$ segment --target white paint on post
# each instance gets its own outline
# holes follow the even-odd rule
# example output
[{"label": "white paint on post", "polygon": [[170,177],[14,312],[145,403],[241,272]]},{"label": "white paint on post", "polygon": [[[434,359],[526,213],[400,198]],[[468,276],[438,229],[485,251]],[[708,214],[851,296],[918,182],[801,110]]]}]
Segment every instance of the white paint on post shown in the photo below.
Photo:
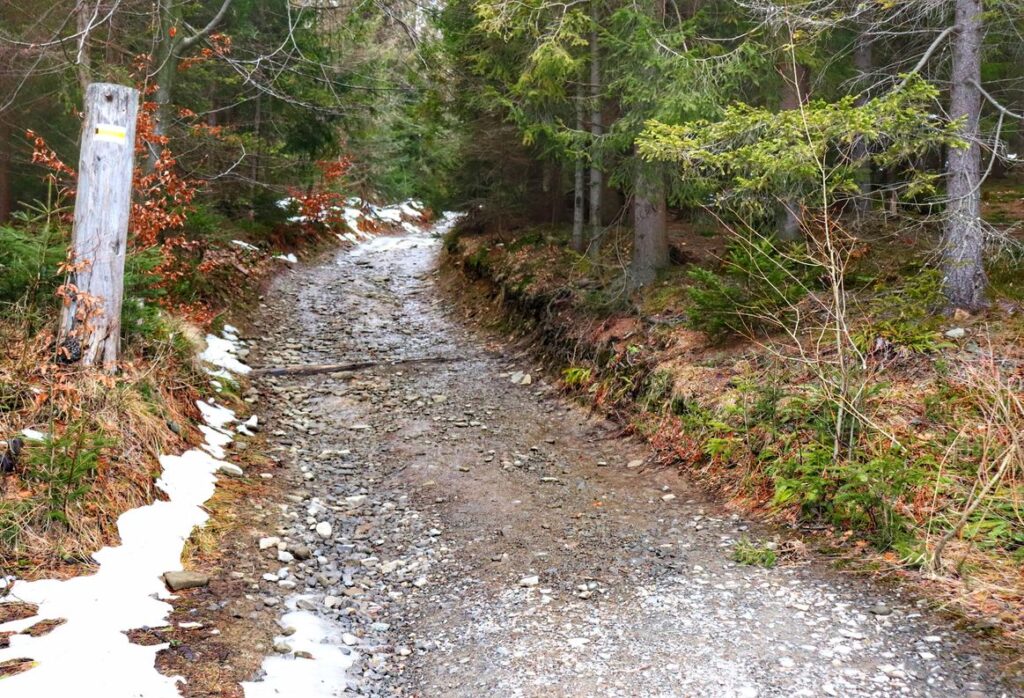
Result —
[{"label": "white paint on post", "polygon": [[87,89],[72,238],[73,260],[77,266],[71,280],[79,293],[64,310],[61,323],[62,338],[74,337],[81,345],[81,362],[86,365],[100,364],[110,371],[116,366],[120,345],[120,325],[128,226],[130,214],[136,121],[139,105],[139,92],[131,87],[94,82]]}]

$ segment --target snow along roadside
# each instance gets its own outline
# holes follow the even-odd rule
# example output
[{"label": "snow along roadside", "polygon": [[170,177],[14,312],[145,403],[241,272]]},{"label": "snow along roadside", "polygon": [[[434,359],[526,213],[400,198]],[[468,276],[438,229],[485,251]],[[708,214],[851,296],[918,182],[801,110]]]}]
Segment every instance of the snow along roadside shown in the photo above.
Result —
[{"label": "snow along roadside", "polygon": [[[214,493],[218,470],[240,475],[240,468],[225,461],[223,447],[230,443],[236,432],[246,433],[245,424],[234,430],[228,425],[238,421],[233,411],[212,402],[199,401],[206,443],[179,455],[161,455],[162,473],[155,485],[169,498],[122,513],[117,522],[121,545],[105,547],[92,556],[100,566],[96,574],[68,579],[16,582],[2,602],[24,602],[38,605],[37,616],[0,625],[0,632],[13,631],[9,647],[0,651],[0,662],[18,658],[30,658],[35,663],[31,669],[0,681],[0,694],[7,698],[33,698],[72,695],[88,698],[177,698],[179,677],[166,677],[155,669],[155,657],[167,644],[143,646],[130,643],[125,632],[138,628],[166,626],[172,607],[166,600],[174,598],[167,590],[161,578],[164,572],[181,570],[182,547],[196,526],[202,526],[209,517],[201,507]],[[210,373],[225,379],[232,373],[247,373],[249,369],[237,359],[243,345],[234,328],[227,327],[221,337],[214,337],[204,357],[219,367]],[[62,619],[66,622],[39,638],[19,633],[42,620]],[[255,426],[253,417],[246,424]]]}]

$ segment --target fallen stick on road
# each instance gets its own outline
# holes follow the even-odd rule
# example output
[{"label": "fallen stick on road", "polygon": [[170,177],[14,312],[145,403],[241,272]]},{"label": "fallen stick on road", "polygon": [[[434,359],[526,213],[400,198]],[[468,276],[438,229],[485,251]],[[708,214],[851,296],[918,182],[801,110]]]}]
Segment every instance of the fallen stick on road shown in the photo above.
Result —
[{"label": "fallen stick on road", "polygon": [[371,361],[327,364],[298,365],[270,368],[258,368],[253,370],[251,375],[258,376],[311,375],[315,374],[362,370],[379,366],[386,367],[415,363],[441,363],[461,361],[462,357],[424,357],[390,361]]}]

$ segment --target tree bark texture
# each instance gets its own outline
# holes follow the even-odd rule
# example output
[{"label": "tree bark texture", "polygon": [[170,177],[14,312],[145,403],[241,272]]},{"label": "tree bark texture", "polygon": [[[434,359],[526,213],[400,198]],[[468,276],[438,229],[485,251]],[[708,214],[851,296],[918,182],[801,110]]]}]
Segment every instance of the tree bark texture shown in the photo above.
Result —
[{"label": "tree bark texture", "polygon": [[89,46],[92,19],[89,4],[84,0],[78,0],[75,10],[76,20],[76,28],[79,35],[76,62],[76,70],[80,87],[84,93],[92,80],[91,61]]},{"label": "tree bark texture", "polygon": [[[873,49],[870,36],[865,31],[858,36],[854,52],[854,67],[857,74],[858,84],[858,89],[864,90],[868,86],[873,66]],[[860,216],[866,215],[871,209],[871,195],[873,190],[870,167],[864,167],[858,174],[858,181],[860,193],[856,200],[853,210]],[[867,148],[863,139],[859,139],[854,143],[852,157],[856,160],[864,158],[867,154]],[[858,99],[858,104],[862,105],[868,101],[869,96],[865,93]]]},{"label": "tree bark texture", "polygon": [[590,46],[591,56],[590,70],[592,150],[590,174],[590,195],[589,208],[591,232],[589,253],[594,257],[598,253],[603,227],[602,207],[603,179],[599,154],[600,142],[603,131],[603,118],[602,120],[600,49],[596,24],[597,17],[595,3],[595,28],[591,34]]},{"label": "tree bark texture", "polygon": [[[166,136],[171,119],[171,103],[175,81],[177,74],[177,45],[173,39],[168,38],[163,41],[166,46],[166,53],[161,53],[159,66],[156,75],[156,82],[157,88],[153,95],[153,100],[157,105],[153,123],[153,135],[161,138]],[[146,166],[147,171],[151,172],[155,169],[161,154],[161,147],[150,142]]]},{"label": "tree bark texture", "polygon": [[634,197],[634,246],[631,264],[630,280],[632,285],[637,286],[648,285],[654,281],[658,270],[667,266],[669,262],[669,249],[666,231],[667,221],[667,210],[664,185],[659,176],[654,176],[641,167],[637,175]]},{"label": "tree bark texture", "polygon": [[124,268],[131,200],[136,120],[139,106],[139,92],[131,87],[102,83],[92,83],[87,90],[72,238],[73,261],[76,267],[71,280],[75,288],[61,318],[62,342],[72,338],[80,344],[82,362],[86,365],[100,364],[110,371],[116,366],[120,345],[120,324],[124,277]]},{"label": "tree bark texture", "polygon": [[11,197],[11,157],[10,126],[4,118],[5,115],[0,115],[0,223],[6,223],[10,220],[12,202]]},{"label": "tree bark texture", "polygon": [[[575,161],[573,200],[573,224],[571,244],[573,250],[581,254],[585,251],[584,233],[585,213],[585,166],[583,157],[577,157]],[[576,114],[576,127],[578,132],[582,133],[584,129],[584,120],[585,108],[584,101],[585,95],[583,82],[581,81],[577,91]]]},{"label": "tree bark texture", "polygon": [[[809,70],[804,64],[787,62],[780,71],[783,77],[783,89],[781,105],[781,110],[788,110],[797,109],[807,102],[809,90]],[[780,212],[777,235],[780,240],[787,241],[796,241],[802,239],[803,235],[798,202],[792,201],[787,201]]]},{"label": "tree bark texture", "polygon": [[983,306],[986,280],[983,264],[984,235],[981,218],[981,156],[979,140],[979,124],[982,96],[979,88],[981,76],[982,6],[980,0],[956,0],[955,16],[957,29],[953,36],[949,117],[962,120],[957,134],[969,145],[965,148],[950,148],[947,162],[947,194],[948,202],[943,241],[944,285],[950,307],[975,310]]},{"label": "tree bark texture", "polygon": [[[180,33],[183,27],[181,8],[174,0],[158,0],[156,9],[159,13],[160,37],[156,53],[156,89],[153,99],[157,106],[153,129],[154,135],[162,137],[167,135],[172,118],[172,103],[179,62],[182,56],[212,32],[223,19],[231,5],[232,0],[224,0],[216,14],[205,26],[188,37]],[[160,155],[159,148],[151,143],[146,164],[147,171],[152,172],[155,168]]]}]

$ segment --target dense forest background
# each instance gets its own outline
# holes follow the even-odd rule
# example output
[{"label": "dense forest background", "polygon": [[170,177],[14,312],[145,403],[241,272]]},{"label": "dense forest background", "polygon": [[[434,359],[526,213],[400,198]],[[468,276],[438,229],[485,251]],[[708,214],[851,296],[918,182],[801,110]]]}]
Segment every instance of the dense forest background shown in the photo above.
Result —
[{"label": "dense forest background", "polygon": [[983,247],[996,235],[979,217],[984,177],[1002,177],[1013,166],[1020,144],[1020,13],[1014,3],[836,3],[555,3],[457,2],[423,7],[412,3],[342,3],[254,1],[135,3],[131,0],[52,3],[42,13],[24,3],[4,4],[0,120],[0,220],[46,196],[30,130],[73,165],[84,86],[95,80],[138,85],[149,101],[155,136],[165,138],[182,178],[201,183],[201,214],[189,217],[196,237],[209,234],[216,216],[275,225],[283,213],[276,203],[290,187],[309,187],[324,175],[317,162],[344,159],[347,191],[394,199],[418,196],[434,207],[482,208],[484,215],[573,223],[572,247],[596,251],[610,224],[635,220],[637,237],[630,278],[641,285],[667,264],[666,205],[680,218],[704,211],[791,241],[826,213],[857,224],[879,212],[890,222],[908,212],[942,233],[944,286],[952,305],[972,310],[984,303]]},{"label": "dense forest background", "polygon": [[[108,394],[71,389],[53,356],[52,318],[68,290],[66,257],[84,88],[97,81],[134,85],[143,93],[126,283],[124,378],[143,402],[174,386],[137,373],[149,362],[189,363],[179,318],[207,326],[271,266],[266,258],[355,232],[345,210],[409,199],[467,213],[445,247],[469,275],[492,282],[502,298],[546,331],[564,364],[563,385],[631,420],[632,428],[731,493],[797,521],[826,521],[843,541],[867,540],[890,563],[966,580],[970,571],[988,580],[981,606],[1020,631],[1024,474],[1021,335],[1024,191],[1018,157],[1024,150],[1024,12],[1016,0],[779,1],[453,0],[443,4],[380,0],[56,0],[48,4],[6,1],[0,8],[0,283],[6,355],[0,371],[0,428],[6,433],[43,410],[64,435],[32,476],[40,486],[0,500],[0,535],[16,551],[29,525],[76,527],[75,500],[86,500],[117,411]],[[142,491],[148,475],[130,475]]]}]

